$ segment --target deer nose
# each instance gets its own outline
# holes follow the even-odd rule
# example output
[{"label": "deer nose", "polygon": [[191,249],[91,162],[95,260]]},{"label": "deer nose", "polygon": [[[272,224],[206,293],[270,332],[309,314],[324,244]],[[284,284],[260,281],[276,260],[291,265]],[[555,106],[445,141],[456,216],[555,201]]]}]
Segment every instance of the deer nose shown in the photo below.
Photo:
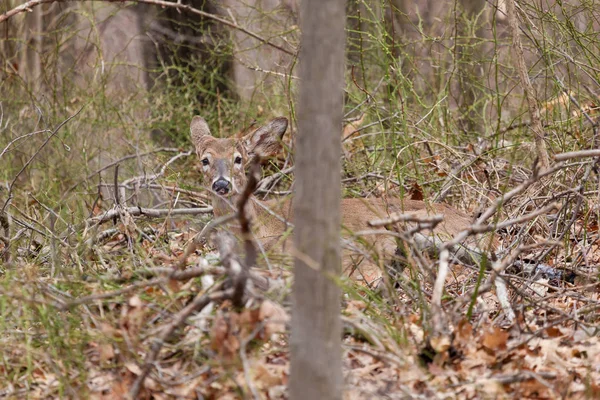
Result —
[{"label": "deer nose", "polygon": [[217,194],[221,195],[225,195],[229,193],[231,187],[231,183],[227,180],[222,178],[220,178],[213,183],[212,188]]}]

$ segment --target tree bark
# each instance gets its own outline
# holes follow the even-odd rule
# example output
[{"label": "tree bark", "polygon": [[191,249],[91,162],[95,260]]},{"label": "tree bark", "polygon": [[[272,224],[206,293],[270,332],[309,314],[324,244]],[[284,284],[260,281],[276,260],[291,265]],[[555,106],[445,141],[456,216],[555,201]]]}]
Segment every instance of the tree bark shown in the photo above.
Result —
[{"label": "tree bark", "polygon": [[298,113],[299,130],[296,147],[296,191],[294,203],[294,212],[296,225],[294,242],[296,251],[292,315],[290,396],[291,400],[312,399],[341,399],[343,382],[341,351],[340,290],[335,280],[340,273],[340,200],[341,196],[340,159],[343,98],[345,42],[345,2],[340,0],[321,1],[317,0],[303,0],[301,4],[300,24],[302,37],[299,66],[300,83]]}]

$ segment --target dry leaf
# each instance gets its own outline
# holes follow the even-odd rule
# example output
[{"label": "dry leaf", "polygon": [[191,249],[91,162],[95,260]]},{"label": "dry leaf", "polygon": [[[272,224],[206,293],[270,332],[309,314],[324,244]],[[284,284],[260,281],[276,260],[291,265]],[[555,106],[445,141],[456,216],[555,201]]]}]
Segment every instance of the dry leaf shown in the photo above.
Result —
[{"label": "dry leaf", "polygon": [[485,331],[483,335],[481,344],[487,349],[493,351],[502,350],[506,349],[507,345],[507,341],[509,337],[509,332],[502,329],[494,326],[489,328]]},{"label": "dry leaf", "polygon": [[138,365],[132,362],[126,362],[124,365],[127,370],[133,374],[137,376],[139,376],[142,374],[142,370],[141,369]]},{"label": "dry leaf", "polygon": [[424,198],[423,191],[420,185],[416,182],[416,181],[412,183],[409,193],[410,195],[410,199],[413,200],[422,201]]},{"label": "dry leaf", "polygon": [[439,354],[439,353],[443,353],[447,351],[450,347],[451,346],[451,342],[450,338],[446,335],[443,335],[438,337],[434,337],[430,339],[430,343],[435,352]]}]

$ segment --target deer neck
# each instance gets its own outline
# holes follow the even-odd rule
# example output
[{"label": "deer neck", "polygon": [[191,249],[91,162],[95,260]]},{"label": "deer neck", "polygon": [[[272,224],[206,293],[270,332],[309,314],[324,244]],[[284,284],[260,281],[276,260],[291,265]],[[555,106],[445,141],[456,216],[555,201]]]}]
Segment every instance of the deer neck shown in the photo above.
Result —
[{"label": "deer neck", "polygon": [[215,218],[223,217],[224,216],[233,213],[235,209],[235,203],[236,205],[235,199],[229,200],[225,198],[218,196],[213,196],[212,200],[213,212]]},{"label": "deer neck", "polygon": [[[212,200],[213,208],[213,213],[215,218],[223,217],[223,216],[231,214],[237,211],[237,207],[239,196],[234,196],[228,199],[218,196],[214,196]],[[244,210],[247,217],[252,223],[256,225],[258,212],[256,208],[255,199],[251,198],[247,201]],[[261,232],[257,232],[260,236]]]}]

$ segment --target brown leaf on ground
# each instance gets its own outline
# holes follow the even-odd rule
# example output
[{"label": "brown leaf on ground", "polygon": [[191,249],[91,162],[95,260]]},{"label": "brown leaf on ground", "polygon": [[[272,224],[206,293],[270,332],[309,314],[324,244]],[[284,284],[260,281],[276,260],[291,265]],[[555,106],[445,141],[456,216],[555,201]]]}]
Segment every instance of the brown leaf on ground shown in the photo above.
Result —
[{"label": "brown leaf on ground", "polygon": [[421,186],[416,181],[411,184],[410,192],[409,190],[410,198],[412,200],[422,201],[424,198],[423,190]]},{"label": "brown leaf on ground", "polygon": [[481,342],[482,346],[487,349],[494,352],[500,350],[505,350],[507,347],[507,343],[510,333],[497,326],[492,326],[487,329],[484,333]]}]

